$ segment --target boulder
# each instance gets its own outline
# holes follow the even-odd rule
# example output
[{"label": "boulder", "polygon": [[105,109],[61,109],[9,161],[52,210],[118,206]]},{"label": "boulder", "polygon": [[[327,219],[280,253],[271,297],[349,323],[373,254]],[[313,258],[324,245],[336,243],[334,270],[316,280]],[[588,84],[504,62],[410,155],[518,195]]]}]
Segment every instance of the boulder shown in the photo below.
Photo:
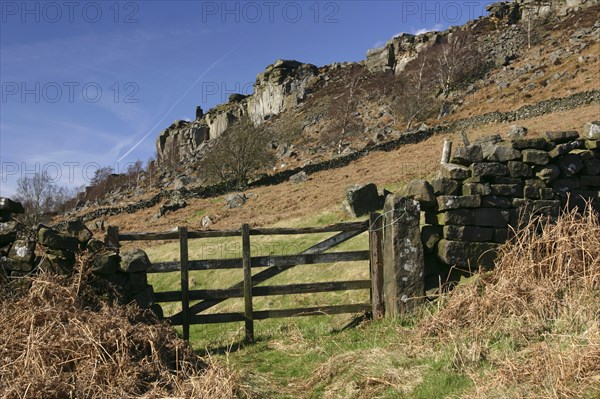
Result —
[{"label": "boulder", "polygon": [[522,126],[516,125],[511,125],[507,134],[507,135],[510,140],[521,139],[527,136],[528,130],[527,128]]},{"label": "boulder", "polygon": [[176,196],[171,199],[162,205],[160,206],[158,214],[161,217],[170,212],[174,212],[175,211],[183,208],[187,206],[187,202],[183,199],[180,197]]},{"label": "boulder", "polygon": [[533,170],[531,166],[521,162],[517,161],[509,161],[507,165],[508,165],[509,175],[514,178],[525,178],[533,176]]},{"label": "boulder", "polygon": [[[33,267],[32,263],[25,262],[20,260],[13,259],[8,257],[0,257],[0,268],[10,272],[27,272],[32,271]],[[10,274],[13,275],[13,273]]]},{"label": "boulder", "polygon": [[513,148],[518,150],[531,149],[537,149],[542,150],[546,148],[547,142],[543,138],[539,137],[540,138],[527,138],[515,139],[510,142]]},{"label": "boulder", "polygon": [[441,196],[437,197],[438,210],[442,211],[445,210],[457,209],[470,208],[475,208],[481,206],[481,197],[478,195],[473,195],[469,196]]},{"label": "boulder", "polygon": [[206,228],[212,226],[213,224],[213,223],[212,219],[208,216],[204,216],[201,221],[201,226],[202,228]]},{"label": "boulder", "polygon": [[484,154],[485,159],[489,161],[496,162],[505,162],[509,161],[518,160],[521,158],[521,152],[511,147],[503,145],[496,145],[488,148]]},{"label": "boulder", "polygon": [[377,186],[373,183],[369,183],[367,184],[350,186],[346,191],[347,205],[346,204],[347,210],[353,217],[359,217],[382,208],[382,199],[378,193]]},{"label": "boulder", "polygon": [[561,173],[559,167],[555,165],[551,164],[540,168],[536,172],[536,176],[542,181],[547,184],[548,184],[555,180],[559,178]]},{"label": "boulder", "polygon": [[239,208],[245,204],[248,198],[245,194],[241,193],[243,194],[235,193],[237,194],[232,194],[227,196],[225,200],[226,200],[227,203],[226,208],[231,209]]},{"label": "boulder", "polygon": [[127,251],[121,253],[121,257],[119,269],[123,272],[128,273],[133,273],[146,272],[152,265],[147,255],[143,250],[139,249]]}]

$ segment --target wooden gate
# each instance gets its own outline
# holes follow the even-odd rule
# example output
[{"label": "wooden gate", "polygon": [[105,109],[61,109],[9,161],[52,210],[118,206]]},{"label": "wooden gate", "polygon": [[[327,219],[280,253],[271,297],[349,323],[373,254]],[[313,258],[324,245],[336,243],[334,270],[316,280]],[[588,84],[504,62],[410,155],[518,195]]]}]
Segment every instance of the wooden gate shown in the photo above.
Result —
[{"label": "wooden gate", "polygon": [[[114,228],[107,237],[112,246],[118,247],[121,241],[180,240],[180,262],[168,262],[154,263],[147,273],[181,272],[181,291],[158,292],[154,294],[156,302],[181,302],[183,310],[167,318],[174,325],[182,325],[184,339],[188,340],[190,325],[214,323],[245,322],[246,339],[252,342],[254,335],[254,321],[275,318],[363,312],[371,311],[375,318],[383,317],[383,294],[382,235],[382,220],[380,215],[373,213],[368,220],[362,222],[344,223],[323,227],[293,228],[263,228],[251,229],[246,223],[238,230],[208,231],[190,231],[185,227],[179,227],[178,231],[163,233],[120,233]],[[257,285],[298,265],[356,261],[370,260],[370,280],[362,280],[264,286]],[[253,311],[253,297],[355,290],[371,289],[371,303],[337,305],[303,308]],[[269,256],[252,256],[250,245],[251,236],[268,235],[296,235],[331,232],[337,234],[295,255]],[[193,260],[188,259],[188,240],[211,237],[241,237],[242,249],[242,258]],[[243,269],[243,280],[226,289],[189,290],[189,271],[212,270],[216,269]],[[369,229],[369,249],[360,251],[332,252],[327,251],[363,233]],[[244,298],[244,313],[199,314],[230,298]],[[253,275],[252,267],[267,268]],[[190,301],[199,301],[191,306]]]}]

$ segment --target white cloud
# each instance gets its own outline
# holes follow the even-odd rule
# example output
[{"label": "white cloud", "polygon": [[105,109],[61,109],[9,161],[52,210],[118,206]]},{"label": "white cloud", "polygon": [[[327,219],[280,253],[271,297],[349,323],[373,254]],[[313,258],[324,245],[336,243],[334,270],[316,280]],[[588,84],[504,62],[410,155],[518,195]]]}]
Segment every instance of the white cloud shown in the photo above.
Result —
[{"label": "white cloud", "polygon": [[413,29],[413,34],[415,35],[419,35],[430,32],[437,31],[443,31],[445,28],[442,24],[436,23],[433,27],[429,28]]}]

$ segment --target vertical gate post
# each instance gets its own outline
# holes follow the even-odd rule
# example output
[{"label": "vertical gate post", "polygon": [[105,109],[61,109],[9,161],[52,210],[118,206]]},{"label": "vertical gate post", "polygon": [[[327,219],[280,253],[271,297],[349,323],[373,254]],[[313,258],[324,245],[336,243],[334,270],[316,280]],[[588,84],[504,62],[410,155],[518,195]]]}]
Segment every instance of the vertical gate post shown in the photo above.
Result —
[{"label": "vertical gate post", "polygon": [[242,235],[242,248],[243,262],[244,284],[244,298],[245,308],[244,312],[245,318],[245,331],[246,341],[251,342],[254,340],[253,310],[252,297],[252,282],[251,259],[249,224],[243,224],[241,229]]},{"label": "vertical gate post", "polygon": [[118,255],[120,246],[119,239],[119,228],[116,226],[108,226],[105,235],[104,242],[107,248],[111,249],[117,253]]},{"label": "vertical gate post", "polygon": [[384,287],[386,316],[395,317],[412,310],[422,302],[424,297],[424,260],[423,249],[420,234],[420,207],[417,201],[388,194],[384,207],[384,240],[383,244],[384,254]]},{"label": "vertical gate post", "polygon": [[370,213],[370,220],[369,241],[370,253],[370,267],[371,289],[371,299],[373,319],[379,319],[383,318],[385,314],[383,288],[383,216],[376,213]]},{"label": "vertical gate post", "polygon": [[187,227],[179,227],[180,251],[180,266],[181,282],[182,304],[182,316],[183,340],[189,340],[190,321],[189,306],[189,285],[188,252],[188,232]]}]

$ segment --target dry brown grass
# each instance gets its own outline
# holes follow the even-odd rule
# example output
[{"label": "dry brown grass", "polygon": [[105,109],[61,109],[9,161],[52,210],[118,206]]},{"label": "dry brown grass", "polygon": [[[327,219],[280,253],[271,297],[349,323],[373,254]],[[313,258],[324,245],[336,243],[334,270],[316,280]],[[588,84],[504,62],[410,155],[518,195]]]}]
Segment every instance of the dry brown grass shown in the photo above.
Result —
[{"label": "dry brown grass", "polygon": [[[543,224],[539,221],[532,221],[517,237],[515,242],[506,244],[494,271],[474,277],[470,283],[460,285],[447,299],[439,312],[421,324],[420,333],[426,336],[434,335],[455,347],[455,366],[471,374],[476,387],[468,396],[475,398],[552,398],[597,397],[600,393],[600,225],[597,212],[589,210],[582,216],[574,212],[567,213],[555,224]],[[485,363],[493,368],[482,375],[478,367]]]},{"label": "dry brown grass", "polygon": [[171,326],[156,320],[153,316],[133,306],[108,305],[96,294],[87,281],[79,274],[71,278],[43,275],[32,279],[30,291],[17,300],[3,300],[0,306],[0,398],[126,398],[140,397],[155,398],[163,397],[200,398],[233,398],[243,393],[238,383],[238,375],[225,366],[216,365],[211,359],[203,360],[195,354],[187,343],[178,338]]}]

